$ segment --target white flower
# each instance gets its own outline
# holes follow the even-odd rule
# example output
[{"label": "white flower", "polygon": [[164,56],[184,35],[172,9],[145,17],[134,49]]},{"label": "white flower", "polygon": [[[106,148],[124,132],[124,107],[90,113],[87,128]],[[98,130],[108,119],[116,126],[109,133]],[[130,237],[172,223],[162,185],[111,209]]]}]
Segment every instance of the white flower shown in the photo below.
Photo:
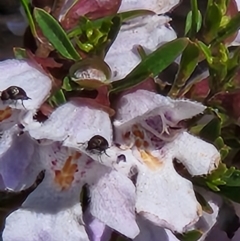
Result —
[{"label": "white flower", "polygon": [[[197,222],[202,213],[201,208],[195,197],[191,182],[181,177],[175,170],[173,164],[174,158],[183,163],[191,175],[200,175],[210,173],[218,164],[220,157],[218,151],[211,145],[193,136],[182,130],[179,122],[202,112],[205,107],[200,104],[185,100],[172,100],[152,92],[141,90],[125,95],[118,101],[116,116],[113,122],[115,138],[113,140],[113,131],[111,122],[107,113],[91,105],[83,100],[69,102],[57,108],[45,122],[41,123],[33,119],[26,122],[25,117],[33,113],[33,107],[24,102],[26,109],[17,103],[16,107],[23,110],[6,109],[2,112],[9,114],[2,117],[3,137],[0,141],[1,150],[0,171],[5,187],[17,190],[30,185],[40,170],[46,170],[45,179],[23,204],[22,208],[14,212],[7,218],[3,236],[4,240],[12,240],[23,236],[32,240],[33,235],[39,238],[46,237],[55,240],[61,237],[65,240],[70,239],[87,240],[88,238],[82,219],[82,211],[79,202],[79,195],[84,184],[88,184],[91,200],[88,210],[92,215],[107,226],[133,239],[139,234],[139,225],[136,221],[135,210],[138,215],[147,219],[151,222],[160,227],[168,228],[174,232],[184,232]],[[108,142],[109,148],[100,155],[87,150],[89,140],[96,135],[100,135]],[[37,81],[42,76],[51,83],[48,78],[33,67],[22,72],[22,68],[17,69],[19,75],[23,78],[30,71]],[[31,97],[34,104],[36,92],[28,88],[26,94]],[[20,88],[26,88],[24,84],[18,81]],[[25,61],[16,61],[16,63],[26,65]],[[40,89],[46,84],[36,83]],[[24,122],[24,133],[19,135]],[[44,93],[43,101],[47,95],[47,89]],[[47,224],[51,225],[51,229],[47,229]],[[64,220],[69,220],[67,226]]]}]

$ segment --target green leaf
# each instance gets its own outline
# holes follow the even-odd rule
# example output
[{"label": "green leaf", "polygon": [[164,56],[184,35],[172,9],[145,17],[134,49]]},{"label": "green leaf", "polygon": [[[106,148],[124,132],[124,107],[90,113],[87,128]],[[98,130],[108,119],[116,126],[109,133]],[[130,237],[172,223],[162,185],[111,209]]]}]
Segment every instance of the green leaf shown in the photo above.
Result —
[{"label": "green leaf", "polygon": [[30,4],[28,0],[20,0],[21,2],[21,4],[24,10],[27,17],[30,28],[32,33],[34,37],[37,37],[36,29],[35,26],[31,11],[30,6]]},{"label": "green leaf", "polygon": [[28,58],[28,56],[26,52],[26,49],[18,47],[14,47],[13,49],[14,55],[16,59],[24,59]]},{"label": "green leaf", "polygon": [[208,214],[212,214],[213,212],[213,210],[209,204],[205,199],[199,192],[195,191],[195,195],[198,201],[202,207],[203,211],[207,212]]},{"label": "green leaf", "polygon": [[234,16],[233,16],[227,24],[217,32],[217,34],[216,38],[212,40],[211,45],[215,45],[219,43],[224,41],[224,40],[232,35],[238,31],[240,27],[240,12],[239,12]]},{"label": "green leaf", "polygon": [[66,76],[63,81],[62,88],[63,90],[68,91],[72,91],[73,89],[70,83],[71,81],[69,77],[67,76]]},{"label": "green leaf", "polygon": [[216,35],[221,23],[222,18],[222,14],[221,9],[217,3],[209,3],[207,9],[204,19],[204,36],[205,40],[209,43]]},{"label": "green leaf", "polygon": [[54,95],[49,98],[48,102],[49,102],[51,106],[58,106],[62,104],[66,103],[66,99],[62,89],[58,90],[57,93],[56,91]]},{"label": "green leaf", "polygon": [[154,15],[156,14],[152,11],[144,9],[139,9],[141,10],[133,10],[119,13],[115,16],[119,16],[122,20],[122,21],[126,21],[140,16],[149,15]]},{"label": "green leaf", "polygon": [[219,193],[224,196],[235,202],[240,203],[240,187],[232,187],[226,186],[222,186],[220,187],[220,191]]},{"label": "green leaf", "polygon": [[[185,26],[185,30],[184,35],[192,38],[196,36],[191,34],[187,35],[190,31],[192,27],[192,11],[190,11],[187,16]],[[196,31],[195,29],[196,33],[199,32],[200,28],[201,30],[202,22],[202,16],[200,11],[198,9],[197,16]]]},{"label": "green leaf", "polygon": [[204,55],[208,63],[211,64],[213,61],[213,59],[210,48],[202,42],[201,41],[197,41],[197,43],[200,49]]},{"label": "green leaf", "polygon": [[220,190],[217,186],[212,183],[207,181],[206,184],[209,188],[215,192],[219,192]]},{"label": "green leaf", "polygon": [[77,60],[81,59],[80,58],[79,54],[77,52],[70,41],[65,32],[62,28],[61,26],[52,16],[42,9],[38,8],[34,8],[34,16],[37,22],[43,33],[43,34],[59,53],[64,57],[68,59]]},{"label": "green leaf", "polygon": [[202,23],[202,17],[201,13],[198,9],[198,5],[197,0],[191,0],[191,11],[190,13],[191,17],[190,24],[189,37],[192,38],[196,38],[196,33],[200,30]]},{"label": "green leaf", "polygon": [[218,137],[214,142],[214,143],[218,148],[219,149],[223,148],[225,145],[224,141],[222,137]]},{"label": "green leaf", "polygon": [[120,30],[122,23],[121,18],[117,16],[112,19],[112,24],[110,28],[110,31],[108,32],[107,39],[103,45],[99,47],[100,51],[99,55],[105,57],[108,51],[115,40]]},{"label": "green leaf", "polygon": [[190,12],[187,14],[185,25],[185,30],[184,35],[186,36],[190,30],[192,25],[192,11],[188,11]]},{"label": "green leaf", "polygon": [[220,135],[221,133],[221,123],[220,119],[216,118],[213,118],[200,132],[200,137],[211,142],[215,141]]},{"label": "green leaf", "polygon": [[198,47],[196,44],[189,42],[189,43],[182,53],[181,59],[179,67],[178,72],[175,79],[172,87],[169,93],[169,96],[175,97],[183,86],[187,83],[186,82],[193,72],[196,67],[198,63],[199,57],[200,52]]},{"label": "green leaf", "polygon": [[116,81],[112,83],[113,88],[109,92],[119,92],[130,88],[144,81],[147,77],[151,76],[155,76],[157,75],[166,68],[179,56],[189,43],[189,38],[179,38],[165,44],[149,55],[142,60],[124,79]]},{"label": "green leaf", "polygon": [[176,235],[177,238],[181,241],[196,241],[201,238],[201,237],[203,233],[201,230],[194,230],[187,232],[188,233],[180,234]]},{"label": "green leaf", "polygon": [[232,173],[230,176],[227,176],[227,174],[222,177],[222,181],[223,179],[226,183],[226,186],[236,187],[240,187],[240,170],[234,170],[234,167]]},{"label": "green leaf", "polygon": [[123,12],[113,15],[107,16],[103,18],[102,18],[92,21],[95,27],[100,27],[104,21],[108,21],[115,17],[118,17],[122,20],[120,21],[125,21],[141,16],[148,15],[152,15],[156,14],[152,11],[144,9],[139,9],[141,10],[134,10]]}]

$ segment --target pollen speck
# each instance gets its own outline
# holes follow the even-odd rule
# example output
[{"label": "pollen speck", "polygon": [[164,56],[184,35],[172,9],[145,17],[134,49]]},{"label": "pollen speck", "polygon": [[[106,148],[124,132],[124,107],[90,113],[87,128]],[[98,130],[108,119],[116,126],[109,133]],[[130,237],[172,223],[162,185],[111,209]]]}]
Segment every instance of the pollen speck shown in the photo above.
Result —
[{"label": "pollen speck", "polygon": [[156,157],[152,155],[152,154],[147,151],[141,150],[139,150],[141,157],[143,161],[150,169],[155,170],[161,167],[162,165],[161,161]]}]

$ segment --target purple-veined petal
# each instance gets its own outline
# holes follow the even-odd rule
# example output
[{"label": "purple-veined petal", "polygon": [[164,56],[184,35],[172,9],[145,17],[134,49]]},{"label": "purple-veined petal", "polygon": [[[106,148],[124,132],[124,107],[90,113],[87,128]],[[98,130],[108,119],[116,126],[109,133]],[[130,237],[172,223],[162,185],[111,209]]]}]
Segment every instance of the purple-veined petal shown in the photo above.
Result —
[{"label": "purple-veined petal", "polygon": [[[175,100],[147,91],[140,90],[123,96],[118,103],[119,107],[114,121],[116,141],[126,148],[130,148],[137,161],[132,159],[132,166],[136,165],[138,172],[136,182],[136,212],[156,225],[162,227],[170,229],[171,231],[181,233],[190,229],[199,219],[202,214],[202,209],[195,196],[193,189],[192,183],[179,175],[174,168],[173,161],[176,157],[185,166],[192,175],[198,175],[207,174],[217,167],[220,159],[220,155],[215,147],[189,134],[183,130],[171,136],[171,128],[177,126],[178,122],[191,117],[202,112],[205,108],[202,104],[184,100]],[[185,105],[189,112],[183,110]],[[165,138],[168,133],[171,138]]]},{"label": "purple-veined petal", "polygon": [[99,169],[99,172],[103,171],[104,175],[96,181],[92,183],[88,182],[90,191],[91,201],[89,208],[90,212],[93,216],[97,218],[111,228],[117,231],[130,238],[134,238],[139,233],[139,229],[136,223],[135,218],[135,187],[131,181],[131,180],[126,177],[118,172],[109,170],[107,173],[105,167],[103,170]]},{"label": "purple-veined petal", "polygon": [[174,100],[168,97],[163,96],[146,90],[138,90],[134,92],[127,94],[122,97],[118,103],[118,107],[115,120],[114,119],[114,123],[117,127],[122,124],[125,124],[130,121],[135,121],[144,119],[148,116],[154,116],[154,113],[165,115],[165,118],[169,121],[176,123],[182,120],[191,118],[192,117],[203,112],[207,108],[200,103],[192,101],[186,100]]},{"label": "purple-veined petal", "polygon": [[136,65],[140,63],[141,59],[138,53],[136,53],[135,48],[136,45],[140,45],[148,52],[152,52],[158,47],[165,42],[168,42],[176,38],[176,35],[173,29],[169,26],[164,25],[169,21],[169,17],[153,15],[142,18],[133,19],[130,23],[123,26],[122,27],[116,39],[109,50],[105,58],[105,62],[109,65],[112,71],[113,75],[111,80],[114,81],[125,77]]},{"label": "purple-veined petal", "polygon": [[[203,112],[205,108],[202,104],[195,102],[187,100],[172,100],[171,98],[160,95],[149,91],[143,90],[138,90],[135,92],[124,95],[118,102],[116,117],[114,121],[114,125],[116,132],[116,140],[121,143],[126,141],[122,133],[129,133],[129,126],[136,124],[140,124],[143,128],[147,130],[160,140],[170,141],[174,139],[181,130],[183,128],[173,128],[178,127],[178,123],[183,120],[188,119],[198,114]],[[188,111],[184,110],[185,106]]]},{"label": "purple-veined petal", "polygon": [[152,0],[148,1],[142,0],[122,0],[122,3],[120,7],[119,12],[130,11],[130,10],[147,9],[155,12],[158,14],[166,13],[167,12],[177,5],[180,1],[181,0],[169,0]]},{"label": "purple-veined petal", "polygon": [[87,209],[84,213],[83,219],[85,224],[86,224],[86,231],[89,237],[89,240],[92,241],[106,241],[110,240],[112,232],[112,230],[102,222],[96,218],[93,217],[89,211],[89,209]]},{"label": "purple-veined petal", "polygon": [[7,60],[0,62],[0,70],[1,74],[0,79],[0,90],[2,91],[6,89],[11,86],[17,86],[22,88],[30,99],[23,101],[24,107],[21,101],[17,101],[17,103],[10,101],[9,105],[10,107],[20,109],[35,110],[41,106],[41,105],[48,96],[50,92],[52,86],[51,79],[46,75],[41,72],[31,65],[31,63],[23,60],[17,60],[13,59],[11,60]]},{"label": "purple-veined petal", "polygon": [[[56,143],[46,146],[39,146],[38,153],[38,159],[35,159],[28,168],[24,178],[31,178],[36,169],[45,169],[45,177],[43,181],[34,192],[31,193],[23,204],[21,209],[12,213],[6,220],[6,227],[2,236],[9,240],[23,239],[27,234],[28,238],[23,240],[61,240],[60,236],[64,240],[88,240],[82,220],[82,213],[81,206],[79,202],[79,195],[81,191],[82,185],[84,185],[87,173],[85,172],[88,168],[89,174],[94,175],[96,171],[93,166],[92,174],[91,171],[91,166],[88,161],[88,157],[66,147],[62,147],[61,143]],[[14,234],[12,231],[14,226]]]}]

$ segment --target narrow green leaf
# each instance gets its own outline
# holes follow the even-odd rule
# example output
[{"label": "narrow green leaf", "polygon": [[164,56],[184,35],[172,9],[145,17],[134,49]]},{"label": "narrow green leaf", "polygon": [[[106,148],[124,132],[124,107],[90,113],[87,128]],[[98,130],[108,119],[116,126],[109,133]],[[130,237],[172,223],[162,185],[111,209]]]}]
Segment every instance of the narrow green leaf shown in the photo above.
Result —
[{"label": "narrow green leaf", "polygon": [[28,0],[20,0],[21,2],[21,4],[24,10],[27,17],[30,28],[32,33],[34,37],[38,37],[37,36],[36,30],[34,22],[30,8],[29,4],[30,4]]},{"label": "narrow green leaf", "polygon": [[77,52],[59,23],[55,20],[52,16],[42,9],[38,8],[34,8],[34,16],[37,22],[43,33],[43,34],[54,47],[63,57],[74,60],[79,60],[80,58],[79,54]]},{"label": "narrow green leaf", "polygon": [[63,81],[62,88],[64,90],[68,91],[72,91],[73,90],[71,85],[70,82],[71,81],[69,77],[67,76],[66,76]]},{"label": "narrow green leaf", "polygon": [[152,11],[144,9],[136,10],[128,11],[120,13],[113,15],[108,16],[103,18],[98,19],[93,21],[93,23],[95,27],[103,25],[102,24],[102,22],[107,21],[105,20],[110,20],[114,17],[118,17],[122,20],[120,21],[125,21],[141,16],[148,15],[152,15],[156,14]]},{"label": "narrow green leaf", "polygon": [[222,14],[221,9],[217,3],[211,3],[213,4],[208,4],[208,5],[204,20],[204,28],[205,26],[204,33],[205,33],[204,36],[205,40],[209,43],[216,35],[221,23],[222,18]]},{"label": "narrow green leaf", "polygon": [[220,194],[226,197],[235,202],[240,203],[240,187],[233,187],[225,186],[221,186],[220,189],[219,195]]},{"label": "narrow green leaf", "polygon": [[199,25],[201,26],[201,23],[202,19],[200,11],[198,9],[198,5],[197,0],[191,0],[191,25],[189,37],[192,38],[194,38],[196,34],[200,28]]},{"label": "narrow green leaf", "polygon": [[184,34],[186,37],[191,28],[192,24],[192,11],[188,11],[190,12],[187,14],[185,25],[185,30]]},{"label": "narrow green leaf", "polygon": [[226,184],[226,182],[220,179],[220,178],[218,179],[212,180],[212,184],[216,185],[217,186],[227,185]]},{"label": "narrow green leaf", "polygon": [[218,137],[214,142],[215,145],[220,149],[224,147],[225,146],[224,139],[223,141],[222,137]]},{"label": "narrow green leaf", "polygon": [[226,183],[226,186],[239,187],[240,187],[240,170],[235,170],[232,174],[232,175],[228,177],[227,174],[225,177],[225,174],[222,178],[222,181],[223,179]]},{"label": "narrow green leaf", "polygon": [[117,14],[117,16],[118,16],[123,20],[121,21],[125,21],[141,16],[148,15],[152,15],[156,14],[152,11],[144,9],[139,9],[141,10],[133,10],[120,13]]},{"label": "narrow green leaf", "polygon": [[62,104],[66,103],[66,99],[62,89],[61,89],[57,91],[54,95],[49,98],[48,102],[49,102],[51,106],[58,106]]},{"label": "narrow green leaf", "polygon": [[141,60],[142,60],[147,57],[147,55],[144,49],[141,45],[138,45],[137,48],[138,53],[141,58]]},{"label": "narrow green leaf", "polygon": [[112,26],[110,27],[110,31],[108,33],[107,40],[100,48],[100,49],[102,53],[99,53],[99,55],[105,57],[107,53],[111,46],[115,40],[120,30],[122,23],[121,18],[118,16],[117,16],[112,19]]},{"label": "narrow green leaf", "polygon": [[189,42],[189,43],[182,53],[181,59],[179,67],[178,72],[175,79],[171,89],[169,93],[169,96],[175,97],[183,86],[187,83],[186,82],[193,72],[196,67],[198,63],[200,52],[199,48],[198,47],[195,43]]},{"label": "narrow green leaf", "polygon": [[213,210],[210,205],[205,199],[199,192],[195,191],[195,195],[198,201],[202,207],[203,211],[207,212],[208,214],[212,214],[213,212]]},{"label": "narrow green leaf", "polygon": [[220,135],[221,131],[221,123],[220,119],[216,118],[213,118],[200,132],[200,137],[212,142],[216,140]]},{"label": "narrow green leaf", "polygon": [[212,183],[208,182],[206,182],[206,185],[215,192],[219,192],[220,190],[217,186]]},{"label": "narrow green leaf", "polygon": [[211,64],[213,61],[213,59],[210,48],[202,42],[200,41],[197,42],[197,43],[199,47],[204,55],[208,63]]},{"label": "narrow green leaf", "polygon": [[147,77],[151,76],[155,76],[157,75],[166,68],[179,56],[189,43],[189,38],[179,38],[165,44],[149,55],[142,60],[141,63],[136,66],[124,79],[116,81],[112,83],[112,90],[109,92],[119,92],[130,88],[144,81]]},{"label": "narrow green leaf", "polygon": [[[192,27],[192,11],[189,11],[189,12],[186,19],[185,28],[185,36],[187,36],[187,35],[191,29]],[[201,30],[202,22],[202,16],[200,11],[198,9],[197,16],[196,31],[197,32],[199,32],[200,28]],[[194,36],[190,35],[188,36],[191,37],[195,37],[195,34]]]},{"label": "narrow green leaf", "polygon": [[213,45],[217,44],[221,42],[230,36],[238,31],[240,27],[240,12],[239,12],[234,16],[232,17],[225,27],[221,28],[218,32],[216,38],[212,40],[211,45]]}]

